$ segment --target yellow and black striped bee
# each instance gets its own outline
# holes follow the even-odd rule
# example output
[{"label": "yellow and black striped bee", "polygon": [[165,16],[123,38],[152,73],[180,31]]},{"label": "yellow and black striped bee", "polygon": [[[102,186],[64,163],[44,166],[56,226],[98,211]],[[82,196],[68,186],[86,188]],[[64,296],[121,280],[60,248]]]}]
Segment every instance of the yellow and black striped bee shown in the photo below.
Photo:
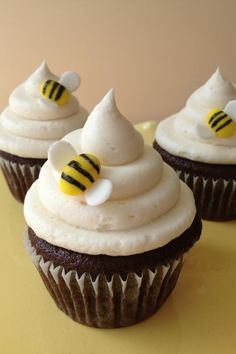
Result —
[{"label": "yellow and black striped bee", "polygon": [[234,135],[236,131],[236,122],[226,113],[222,110],[218,109],[214,109],[208,113],[207,118],[207,123],[208,125],[218,138],[228,138]]},{"label": "yellow and black striped bee", "polygon": [[94,155],[90,154],[84,154],[84,153],[74,157],[64,168],[61,174],[60,182],[59,183],[61,191],[66,194],[73,196],[80,194],[86,191],[97,179],[99,175],[101,167],[100,162]]},{"label": "yellow and black striped bee", "polygon": [[65,86],[58,82],[53,80],[46,80],[41,83],[40,88],[40,92],[42,93],[43,97],[49,100],[50,100],[58,105],[62,105],[66,104],[69,100],[70,96],[70,92],[67,90]]},{"label": "yellow and black striped bee", "polygon": [[80,83],[80,79],[79,75],[75,72],[71,71],[65,71],[61,76],[59,80],[60,81],[57,81],[50,79],[43,81],[40,86],[40,91],[42,95],[45,100],[43,101],[50,101],[60,106],[65,104],[69,101],[71,93],[72,92],[74,91],[79,87]]},{"label": "yellow and black striped bee", "polygon": [[49,148],[48,155],[48,161],[51,166],[57,184],[61,192],[70,196],[78,196],[82,204],[84,202],[91,206],[97,206],[103,203],[110,198],[113,188],[112,182],[109,179],[100,177],[101,168],[101,164],[98,158],[92,154],[88,153],[81,153],[79,156],[72,145],[66,141],[62,140],[55,143]]}]

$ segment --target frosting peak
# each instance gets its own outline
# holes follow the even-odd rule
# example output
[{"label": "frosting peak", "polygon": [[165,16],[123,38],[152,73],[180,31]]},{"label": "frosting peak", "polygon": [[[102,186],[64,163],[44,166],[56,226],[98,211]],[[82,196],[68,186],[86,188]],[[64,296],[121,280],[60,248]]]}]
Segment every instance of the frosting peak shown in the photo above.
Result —
[{"label": "frosting peak", "polygon": [[118,110],[115,99],[114,92],[114,88],[110,89],[100,102],[101,103],[97,104],[95,108],[98,106],[103,107],[103,109],[109,111],[107,112],[113,113],[115,109],[116,111],[120,116],[121,114]]},{"label": "frosting peak", "polygon": [[[181,111],[165,120],[158,125],[156,135],[156,139],[161,147],[174,155],[179,156],[193,160],[207,163],[228,164],[235,164],[236,160],[236,135],[232,126],[234,122],[223,126],[230,128],[226,136],[226,130],[220,130],[222,134],[216,133],[219,126],[216,126],[221,120],[214,122],[214,129],[209,123],[208,115],[215,110],[219,112],[223,110],[227,107],[227,114],[234,112],[234,103],[229,101],[236,101],[236,89],[232,83],[225,79],[218,68],[214,74],[210,77],[208,81],[194,92],[189,98],[186,105]],[[227,121],[220,122],[223,124]]]},{"label": "frosting peak", "polygon": [[45,100],[41,99],[42,97],[40,90],[40,84],[45,80],[54,80],[56,81],[60,78],[51,73],[45,61],[30,75],[30,77],[15,89],[10,96],[9,101],[9,105],[12,111],[17,115],[27,119],[44,121],[58,119],[68,117],[78,112],[79,108],[79,103],[75,96],[71,95],[70,99],[68,103],[64,105],[59,107],[55,104],[49,105],[50,104],[45,104]]},{"label": "frosting peak", "polygon": [[219,66],[216,70],[208,80],[205,84],[206,85],[210,88],[214,89],[216,85],[218,85],[225,84],[226,80],[222,74],[220,70],[220,68]]},{"label": "frosting peak", "polygon": [[132,124],[119,112],[115,100],[113,88],[111,89],[94,109],[91,113],[83,129],[81,137],[81,146],[84,151],[95,154],[101,161],[105,165],[121,165],[129,163],[137,159],[142,155],[144,147],[144,142],[140,133],[136,131]]},{"label": "frosting peak", "polygon": [[[78,128],[82,127],[87,116],[87,111],[79,105],[77,98],[69,92],[69,98],[64,105],[59,105],[54,102],[45,99],[41,90],[42,83],[51,80],[58,88],[58,84],[59,77],[53,74],[49,69],[45,60],[32,74],[11,93],[9,100],[9,106],[5,108],[1,115],[0,124],[0,150],[2,150],[23,157],[46,158],[48,149],[51,144],[70,132]],[[64,73],[64,81],[69,77],[71,86],[75,87],[75,83],[79,81],[77,76],[71,77],[71,72]],[[71,79],[75,78],[75,82]]]},{"label": "frosting peak", "polygon": [[217,69],[207,82],[193,93],[188,100],[184,112],[189,116],[195,118],[197,122],[201,122],[205,120],[206,113],[213,108],[223,109],[228,101],[236,99],[236,92],[235,88],[232,83],[226,80],[222,75],[218,67]]},{"label": "frosting peak", "polygon": [[27,93],[36,97],[40,97],[41,95],[40,91],[39,90],[39,85],[40,85],[42,81],[50,79],[53,80],[58,80],[58,77],[52,73],[48,67],[47,62],[43,61],[41,65],[32,73],[26,81],[25,84],[25,90]]},{"label": "frosting peak", "polygon": [[211,92],[215,95],[218,100],[220,95],[221,95],[228,99],[228,95],[232,95],[234,98],[236,93],[233,84],[224,78],[224,77],[221,73],[219,67],[218,67],[216,71],[204,85],[205,91],[204,93],[206,94],[206,91]]}]

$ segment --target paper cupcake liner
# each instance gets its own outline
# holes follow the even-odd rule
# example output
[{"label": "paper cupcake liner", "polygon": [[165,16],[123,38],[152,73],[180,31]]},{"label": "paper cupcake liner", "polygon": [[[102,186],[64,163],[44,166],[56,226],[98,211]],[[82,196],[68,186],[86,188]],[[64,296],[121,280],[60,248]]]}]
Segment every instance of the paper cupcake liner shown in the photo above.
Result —
[{"label": "paper cupcake liner", "polygon": [[208,220],[223,221],[236,219],[236,180],[234,179],[225,180],[225,179],[215,179],[211,177],[195,176],[182,170],[175,169],[179,176],[193,191],[196,201],[196,203],[200,211],[202,218]]},{"label": "paper cupcake liner", "polygon": [[0,157],[0,165],[4,176],[10,190],[13,196],[19,201],[23,203],[26,193],[36,179],[38,178],[41,167],[40,163],[32,166],[28,164],[22,164],[17,162],[13,162],[2,157]]},{"label": "paper cupcake liner", "polygon": [[178,258],[170,259],[164,264],[158,264],[154,270],[148,269],[144,269],[141,276],[131,271],[125,280],[118,274],[114,274],[109,282],[104,274],[99,274],[94,281],[89,273],[85,273],[79,277],[77,272],[73,270],[66,272],[63,266],[56,266],[50,261],[45,261],[41,255],[37,255],[36,249],[32,246],[27,234],[25,241],[26,241],[26,248],[44,283],[59,309],[60,309],[73,320],[92,327],[107,328],[123,327],[135,324],[147,318],[156,312],[164,302],[175,286],[184,260],[184,254]]}]

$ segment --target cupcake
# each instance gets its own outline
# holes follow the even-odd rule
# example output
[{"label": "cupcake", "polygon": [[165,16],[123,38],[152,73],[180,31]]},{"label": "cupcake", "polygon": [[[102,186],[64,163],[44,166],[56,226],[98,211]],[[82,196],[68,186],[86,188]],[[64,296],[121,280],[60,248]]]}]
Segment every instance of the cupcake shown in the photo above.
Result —
[{"label": "cupcake", "polygon": [[42,167],[39,178],[31,187],[26,196],[24,207],[24,213],[28,227],[26,234],[26,248],[42,279],[57,306],[74,321],[90,326],[104,328],[126,327],[141,321],[155,313],[164,302],[175,286],[187,252],[199,238],[201,231],[201,222],[196,210],[193,193],[178,177],[174,170],[162,161],[161,156],[151,147],[144,144],[142,136],[118,110],[112,89],[95,108],[90,115],[83,129],[76,130],[50,148],[47,162]]},{"label": "cupcake", "polygon": [[70,72],[66,72],[59,78],[50,72],[44,61],[39,68],[23,83],[14,90],[10,96],[9,101],[9,106],[2,112],[0,120],[0,165],[10,190],[13,195],[18,201],[23,202],[26,192],[37,178],[40,170],[47,158],[47,153],[49,148],[55,141],[59,140],[67,133],[83,126],[88,114],[84,108],[80,106],[77,99],[70,93],[78,88],[80,79],[77,73]]},{"label": "cupcake", "polygon": [[234,85],[225,79],[217,68],[217,70],[208,81],[191,95],[187,102],[185,107],[179,112],[160,122],[157,128],[154,143],[154,148],[160,153],[164,160],[176,170],[182,180],[192,189],[202,217],[203,219],[219,221],[236,219],[236,121],[236,90]]}]

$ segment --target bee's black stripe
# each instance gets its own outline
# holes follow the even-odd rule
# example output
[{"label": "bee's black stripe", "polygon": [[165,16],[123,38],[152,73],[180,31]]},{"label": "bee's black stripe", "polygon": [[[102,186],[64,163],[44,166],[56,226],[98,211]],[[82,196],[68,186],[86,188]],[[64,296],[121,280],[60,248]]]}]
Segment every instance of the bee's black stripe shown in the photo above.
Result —
[{"label": "bee's black stripe", "polygon": [[55,99],[55,101],[58,101],[61,97],[64,91],[65,91],[65,87],[64,86],[60,84],[60,86],[57,92]]},{"label": "bee's black stripe", "polygon": [[223,113],[224,112],[220,110],[220,111],[217,112],[212,115],[208,123],[210,124],[219,114]]},{"label": "bee's black stripe", "polygon": [[91,164],[96,170],[98,174],[100,173],[100,169],[98,165],[91,159],[86,154],[82,154],[79,156],[81,156]]},{"label": "bee's black stripe", "polygon": [[226,117],[227,117],[227,114],[225,114],[220,117],[214,120],[212,124],[211,125],[212,128],[214,128],[220,121]]},{"label": "bee's black stripe", "polygon": [[89,172],[83,169],[77,161],[73,160],[69,162],[68,165],[69,166],[71,167],[80,173],[87,178],[88,178],[91,183],[95,182],[94,181],[94,179]]},{"label": "bee's black stripe", "polygon": [[220,131],[220,130],[229,125],[232,121],[232,119],[227,120],[224,124],[223,124],[216,129],[216,132]]},{"label": "bee's black stripe", "polygon": [[46,94],[47,87],[49,86],[52,80],[48,80],[44,82],[43,89],[43,94]]},{"label": "bee's black stripe", "polygon": [[81,183],[76,180],[72,177],[68,175],[63,172],[62,173],[61,178],[68,182],[68,183],[73,185],[82,191],[85,191],[86,189],[86,187]]},{"label": "bee's black stripe", "polygon": [[54,82],[53,87],[52,86],[49,96],[50,100],[51,99],[56,89],[59,85],[59,83],[58,82]]}]

